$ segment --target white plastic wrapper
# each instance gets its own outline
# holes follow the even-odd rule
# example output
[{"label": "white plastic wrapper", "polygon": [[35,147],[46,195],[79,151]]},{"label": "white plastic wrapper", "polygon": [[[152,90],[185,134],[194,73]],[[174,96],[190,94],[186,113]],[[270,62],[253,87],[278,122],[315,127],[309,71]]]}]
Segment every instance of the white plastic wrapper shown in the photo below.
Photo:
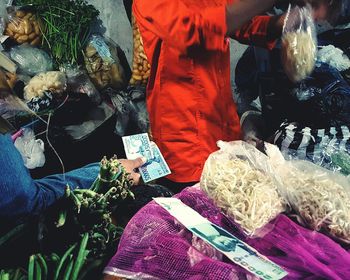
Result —
[{"label": "white plastic wrapper", "polygon": [[297,160],[285,161],[281,154],[275,146],[269,145],[266,150],[271,160],[270,161],[281,178],[280,193],[286,200],[291,207],[298,215],[305,226],[317,231],[321,231],[338,241],[350,244],[350,178],[333,172],[307,161]]},{"label": "white plastic wrapper", "polygon": [[268,157],[253,146],[245,142],[240,141],[228,142],[219,141],[218,144],[220,150],[211,154],[205,164],[200,183],[200,186],[223,212],[235,221],[250,236],[261,236],[271,229],[262,228],[279,214],[284,211],[284,203],[278,193],[278,180],[271,166],[268,162]]},{"label": "white plastic wrapper", "polygon": [[25,129],[22,136],[16,139],[14,144],[22,156],[25,166],[29,169],[33,169],[44,166],[45,162],[44,147],[44,142],[39,139],[35,139],[34,132],[30,129]]},{"label": "white plastic wrapper", "polygon": [[315,66],[317,55],[317,42],[315,25],[312,16],[312,10],[310,6],[306,6],[302,8],[297,6],[293,8],[289,7],[285,20],[283,28],[281,54],[283,67],[286,74],[292,82],[299,82],[301,81],[311,74]]}]

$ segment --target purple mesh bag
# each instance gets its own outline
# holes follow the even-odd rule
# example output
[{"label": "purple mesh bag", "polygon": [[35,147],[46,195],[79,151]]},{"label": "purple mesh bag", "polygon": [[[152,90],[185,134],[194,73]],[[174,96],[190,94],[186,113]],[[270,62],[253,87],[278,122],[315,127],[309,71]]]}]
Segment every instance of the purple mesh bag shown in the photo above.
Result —
[{"label": "purple mesh bag", "polygon": [[[153,201],[139,211],[128,224],[121,239],[117,253],[110,261],[104,272],[107,274],[130,279],[174,279],[195,280],[204,279],[208,280],[239,279],[258,279],[224,257],[217,251],[195,236],[186,229],[165,210]],[[284,215],[280,215],[272,222],[273,230],[267,233],[264,237],[252,239],[245,236],[234,223],[221,213],[198,187],[194,186],[186,189],[176,196],[203,216],[212,222],[224,228],[256,249],[261,253],[288,271],[289,275],[283,279],[350,279],[350,255],[346,250],[323,234],[303,228]]]}]

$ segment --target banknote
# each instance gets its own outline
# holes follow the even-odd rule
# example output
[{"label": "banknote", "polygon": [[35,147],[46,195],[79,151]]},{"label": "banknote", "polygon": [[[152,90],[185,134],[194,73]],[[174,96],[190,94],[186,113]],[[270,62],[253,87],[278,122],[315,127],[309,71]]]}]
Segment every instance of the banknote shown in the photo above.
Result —
[{"label": "banknote", "polygon": [[166,198],[161,197],[153,199],[166,210],[190,231],[228,257],[233,262],[262,279],[271,280],[278,280],[284,278],[288,273],[282,268],[262,255],[252,247],[242,241],[218,225],[212,223],[197,212],[185,204],[180,200],[176,198]]},{"label": "banknote", "polygon": [[146,163],[146,164],[139,168],[139,170],[144,182],[146,183],[165,176],[171,174],[171,172],[158,147],[155,143],[151,142],[151,147],[153,154],[153,158]]},{"label": "banknote", "polygon": [[143,134],[139,134],[128,136],[122,137],[122,139],[127,159],[131,159],[131,160],[135,159],[139,157],[145,157],[149,162],[154,157],[149,138],[147,133],[141,133]]}]

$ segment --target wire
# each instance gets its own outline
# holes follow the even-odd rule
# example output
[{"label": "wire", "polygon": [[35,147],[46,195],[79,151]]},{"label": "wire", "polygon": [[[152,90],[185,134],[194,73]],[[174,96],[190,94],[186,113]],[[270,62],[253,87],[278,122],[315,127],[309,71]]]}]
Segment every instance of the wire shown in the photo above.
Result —
[{"label": "wire", "polygon": [[61,158],[56,150],[51,143],[49,139],[49,127],[52,113],[49,113],[47,125],[46,134],[46,138],[47,142],[57,157],[61,165],[62,169],[63,180],[65,181],[66,180],[65,173],[65,167],[63,162]]}]

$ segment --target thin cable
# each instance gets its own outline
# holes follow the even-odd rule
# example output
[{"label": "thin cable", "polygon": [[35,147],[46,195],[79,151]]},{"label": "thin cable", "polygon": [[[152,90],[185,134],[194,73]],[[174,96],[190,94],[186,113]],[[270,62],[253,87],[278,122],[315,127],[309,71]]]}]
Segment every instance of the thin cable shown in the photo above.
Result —
[{"label": "thin cable", "polygon": [[46,135],[46,139],[49,145],[57,157],[60,162],[62,169],[63,180],[65,181],[66,180],[65,173],[65,169],[64,164],[61,158],[58,153],[55,149],[51,143],[49,139],[49,126],[51,118],[52,113],[49,113],[47,124]]}]

